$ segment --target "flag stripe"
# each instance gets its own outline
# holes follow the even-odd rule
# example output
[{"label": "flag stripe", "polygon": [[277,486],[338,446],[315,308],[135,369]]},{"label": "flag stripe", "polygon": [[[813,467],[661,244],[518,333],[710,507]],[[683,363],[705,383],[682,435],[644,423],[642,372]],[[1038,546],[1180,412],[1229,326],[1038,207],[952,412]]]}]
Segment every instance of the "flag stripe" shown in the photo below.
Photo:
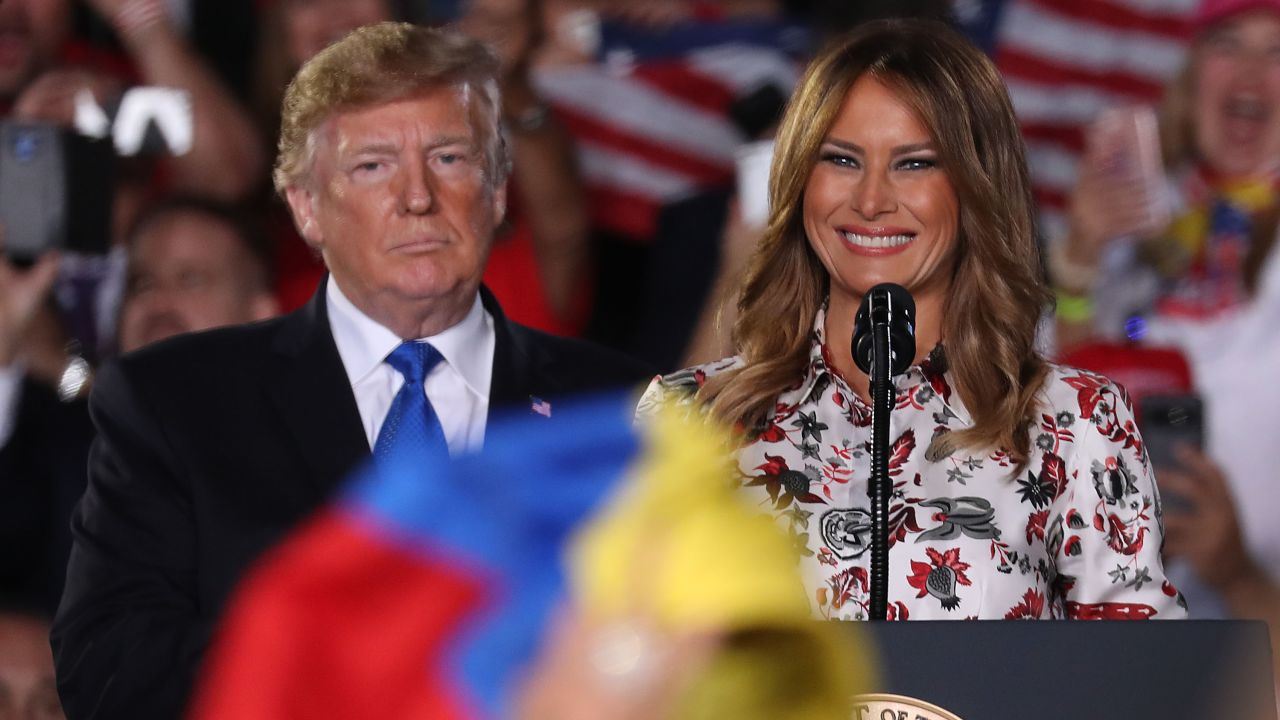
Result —
[{"label": "flag stripe", "polygon": [[595,187],[590,190],[592,209],[592,220],[596,227],[639,240],[651,237],[656,229],[657,215],[662,203],[658,201],[637,196],[622,190],[605,187]]},{"label": "flag stripe", "polygon": [[[590,159],[583,157],[581,163],[588,182],[607,181],[608,178],[625,176],[627,170],[621,169],[615,171],[603,164],[602,157],[607,156],[610,162],[628,162],[642,165],[661,175],[662,179],[654,182],[659,185],[673,184],[678,177],[681,189],[708,183],[721,182],[732,175],[733,161],[714,161],[688,154],[643,135],[632,133],[587,114],[563,107],[558,114],[580,145],[597,157]],[[642,177],[632,181],[642,187],[651,184]]]},{"label": "flag stripe", "polygon": [[1068,194],[1056,191],[1042,186],[1035,191],[1034,194],[1037,202],[1043,206],[1055,210],[1065,212],[1067,208],[1069,198]]},{"label": "flag stripe", "polygon": [[735,130],[722,118],[699,107],[686,104],[628,76],[612,76],[593,66],[558,70],[539,74],[536,79],[539,91],[559,108],[592,117],[601,123],[615,127],[633,137],[642,137],[657,145],[665,145],[711,162],[732,162],[734,150],[740,141]]},{"label": "flag stripe", "polygon": [[[800,70],[789,54],[775,47],[739,40],[682,47],[678,56],[645,55],[646,47],[620,47],[606,53],[606,61],[598,65],[541,69],[533,78],[540,93],[555,107],[578,146],[579,159],[597,227],[618,232],[646,233],[656,226],[655,214],[664,203],[702,189],[732,183],[735,170],[735,153],[745,139],[728,117],[734,99],[767,83],[774,83],[785,94],[791,91]],[[647,233],[634,239],[647,241]]]},{"label": "flag stripe", "polygon": [[1019,119],[1024,123],[1040,123],[1064,125],[1082,125],[1093,121],[1101,111],[1107,108],[1154,101],[1154,98],[1145,98],[1112,93],[1099,88],[1084,87],[1058,88],[1054,86],[1022,82],[1007,76],[1006,84]]},{"label": "flag stripe", "polygon": [[1149,3],[1147,7],[1142,7],[1135,3],[1116,2],[1109,0],[1031,0],[1032,3],[1057,14],[1094,25],[1120,27],[1132,32],[1139,32],[1163,37],[1178,42],[1184,42],[1189,30],[1185,7],[1169,9],[1169,3]]},{"label": "flag stripe", "polygon": [[1023,136],[1029,146],[1034,145],[1038,147],[1045,145],[1055,146],[1075,154],[1083,153],[1085,140],[1084,128],[1078,125],[1056,125],[1045,123],[1023,123],[1022,128]]},{"label": "flag stripe", "polygon": [[624,191],[657,202],[683,195],[696,187],[688,177],[649,163],[639,157],[617,152],[614,148],[603,147],[588,143],[582,143],[579,148],[580,166],[591,190],[601,187]]},{"label": "flag stripe", "polygon": [[657,62],[646,63],[635,68],[631,76],[658,92],[711,113],[724,113],[733,100],[733,92],[731,88],[713,78],[690,72],[688,64],[679,60],[670,60]]},{"label": "flag stripe", "polygon": [[1032,175],[1037,184],[1065,193],[1069,193],[1074,184],[1077,165],[1079,160],[1078,155],[1051,144],[1028,145],[1028,160],[1032,168]]},{"label": "flag stripe", "polygon": [[1060,92],[1074,86],[1084,88],[1100,88],[1110,93],[1141,97],[1153,97],[1161,95],[1163,83],[1144,76],[1106,69],[1087,69],[1057,63],[1054,59],[1040,56],[1012,46],[1002,46],[997,61],[1000,66],[1008,69],[1007,74],[1023,82],[1052,86]]},{"label": "flag stripe", "polygon": [[777,51],[738,43],[711,47],[698,50],[689,55],[688,62],[692,69],[730,87],[737,94],[750,91],[766,83],[773,83],[785,92],[795,85],[799,76],[799,67],[791,58]]},{"label": "flag stripe", "polygon": [[1025,1],[1014,3],[1007,7],[1000,35],[1000,49],[1008,47],[1054,59],[1058,63],[1077,68],[1103,72],[1125,72],[1161,83],[1177,70],[1182,60],[1184,44],[1180,41],[1131,30],[1125,26],[1087,22],[1068,17],[1049,9]]}]

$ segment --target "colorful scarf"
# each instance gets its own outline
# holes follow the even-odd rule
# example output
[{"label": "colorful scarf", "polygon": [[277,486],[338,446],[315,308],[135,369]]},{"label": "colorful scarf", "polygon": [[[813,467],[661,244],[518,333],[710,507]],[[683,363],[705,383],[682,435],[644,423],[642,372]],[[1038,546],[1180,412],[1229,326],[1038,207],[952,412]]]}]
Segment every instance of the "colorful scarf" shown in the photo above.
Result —
[{"label": "colorful scarf", "polygon": [[1198,319],[1211,318],[1242,303],[1248,296],[1245,280],[1247,260],[1257,225],[1277,204],[1278,178],[1274,175],[1240,179],[1215,179],[1208,171],[1194,169],[1183,173],[1178,184],[1183,211],[1175,215],[1166,233],[1147,248],[1147,258],[1167,279],[1155,306],[1157,314]]}]

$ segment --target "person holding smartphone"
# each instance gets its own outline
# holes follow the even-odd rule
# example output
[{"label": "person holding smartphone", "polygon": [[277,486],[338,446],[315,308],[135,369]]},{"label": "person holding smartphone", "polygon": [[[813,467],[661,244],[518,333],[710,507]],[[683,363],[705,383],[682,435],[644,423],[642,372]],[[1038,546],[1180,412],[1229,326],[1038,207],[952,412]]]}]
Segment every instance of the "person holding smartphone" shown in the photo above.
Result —
[{"label": "person holding smartphone", "polygon": [[[1099,337],[1111,339],[1157,332],[1166,324],[1209,324],[1229,316],[1260,293],[1280,216],[1280,35],[1280,0],[1204,0],[1192,18],[1195,33],[1185,70],[1170,83],[1159,118],[1148,108],[1116,108],[1103,113],[1087,133],[1086,148],[1071,197],[1066,234],[1049,243],[1049,271],[1058,295],[1057,346],[1062,352]],[[1125,292],[1117,287],[1121,279],[1142,289]]]},{"label": "person holding smartphone", "polygon": [[1185,70],[1170,83],[1158,121],[1149,110],[1120,110],[1103,115],[1090,132],[1070,206],[1068,231],[1049,247],[1049,270],[1057,295],[1057,346],[1062,353],[1099,338],[1175,347],[1187,357],[1204,410],[1204,445],[1189,444],[1153,462],[1165,493],[1178,500],[1166,504],[1167,555],[1185,560],[1193,572],[1178,579],[1195,616],[1260,616],[1254,591],[1280,574],[1280,532],[1273,519],[1280,510],[1269,432],[1280,422],[1280,397],[1268,375],[1280,360],[1280,342],[1271,336],[1280,312],[1280,269],[1273,250],[1280,217],[1280,3],[1275,0],[1203,0],[1192,16],[1193,37]]}]

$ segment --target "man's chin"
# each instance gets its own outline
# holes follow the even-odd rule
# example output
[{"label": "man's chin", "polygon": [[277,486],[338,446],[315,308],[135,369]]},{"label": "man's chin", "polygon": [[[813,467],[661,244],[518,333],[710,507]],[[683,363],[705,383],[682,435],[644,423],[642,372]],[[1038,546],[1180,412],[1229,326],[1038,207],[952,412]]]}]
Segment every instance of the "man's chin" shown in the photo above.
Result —
[{"label": "man's chin", "polygon": [[434,262],[424,258],[421,262],[407,263],[399,268],[399,272],[387,283],[387,290],[406,299],[426,300],[434,298],[446,301],[473,295],[480,282],[480,275],[468,270],[460,270],[456,265]]}]

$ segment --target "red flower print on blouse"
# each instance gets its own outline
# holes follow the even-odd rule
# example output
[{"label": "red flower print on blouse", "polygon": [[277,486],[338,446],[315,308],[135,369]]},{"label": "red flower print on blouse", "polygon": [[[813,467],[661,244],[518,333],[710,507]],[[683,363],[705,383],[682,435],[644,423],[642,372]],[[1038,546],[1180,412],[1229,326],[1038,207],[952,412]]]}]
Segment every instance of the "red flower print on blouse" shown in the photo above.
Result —
[{"label": "red flower print on blouse", "polygon": [[1026,529],[1026,537],[1028,544],[1032,543],[1034,539],[1044,541],[1049,510],[1042,510],[1037,512],[1033,512],[1029,517]]},{"label": "red flower print on blouse", "polygon": [[789,469],[784,457],[765,454],[765,463],[754,468],[762,473],[746,481],[743,485],[748,487],[761,486],[765,487],[772,501],[777,509],[785,509],[793,503],[825,503],[824,499],[809,491],[814,479],[810,473]]},{"label": "red flower print on blouse", "polygon": [[1006,613],[1005,619],[1037,619],[1041,617],[1044,609],[1045,601],[1045,596],[1033,588],[1029,588],[1025,593],[1021,601]]},{"label": "red flower print on blouse", "polygon": [[922,598],[929,595],[938,599],[944,609],[953,610],[959,605],[959,599],[956,593],[957,584],[968,586],[972,584],[965,572],[971,566],[959,560],[960,548],[953,548],[940,553],[932,548],[925,548],[931,563],[911,562],[913,574],[908,578],[909,584],[919,590],[917,598]]}]

